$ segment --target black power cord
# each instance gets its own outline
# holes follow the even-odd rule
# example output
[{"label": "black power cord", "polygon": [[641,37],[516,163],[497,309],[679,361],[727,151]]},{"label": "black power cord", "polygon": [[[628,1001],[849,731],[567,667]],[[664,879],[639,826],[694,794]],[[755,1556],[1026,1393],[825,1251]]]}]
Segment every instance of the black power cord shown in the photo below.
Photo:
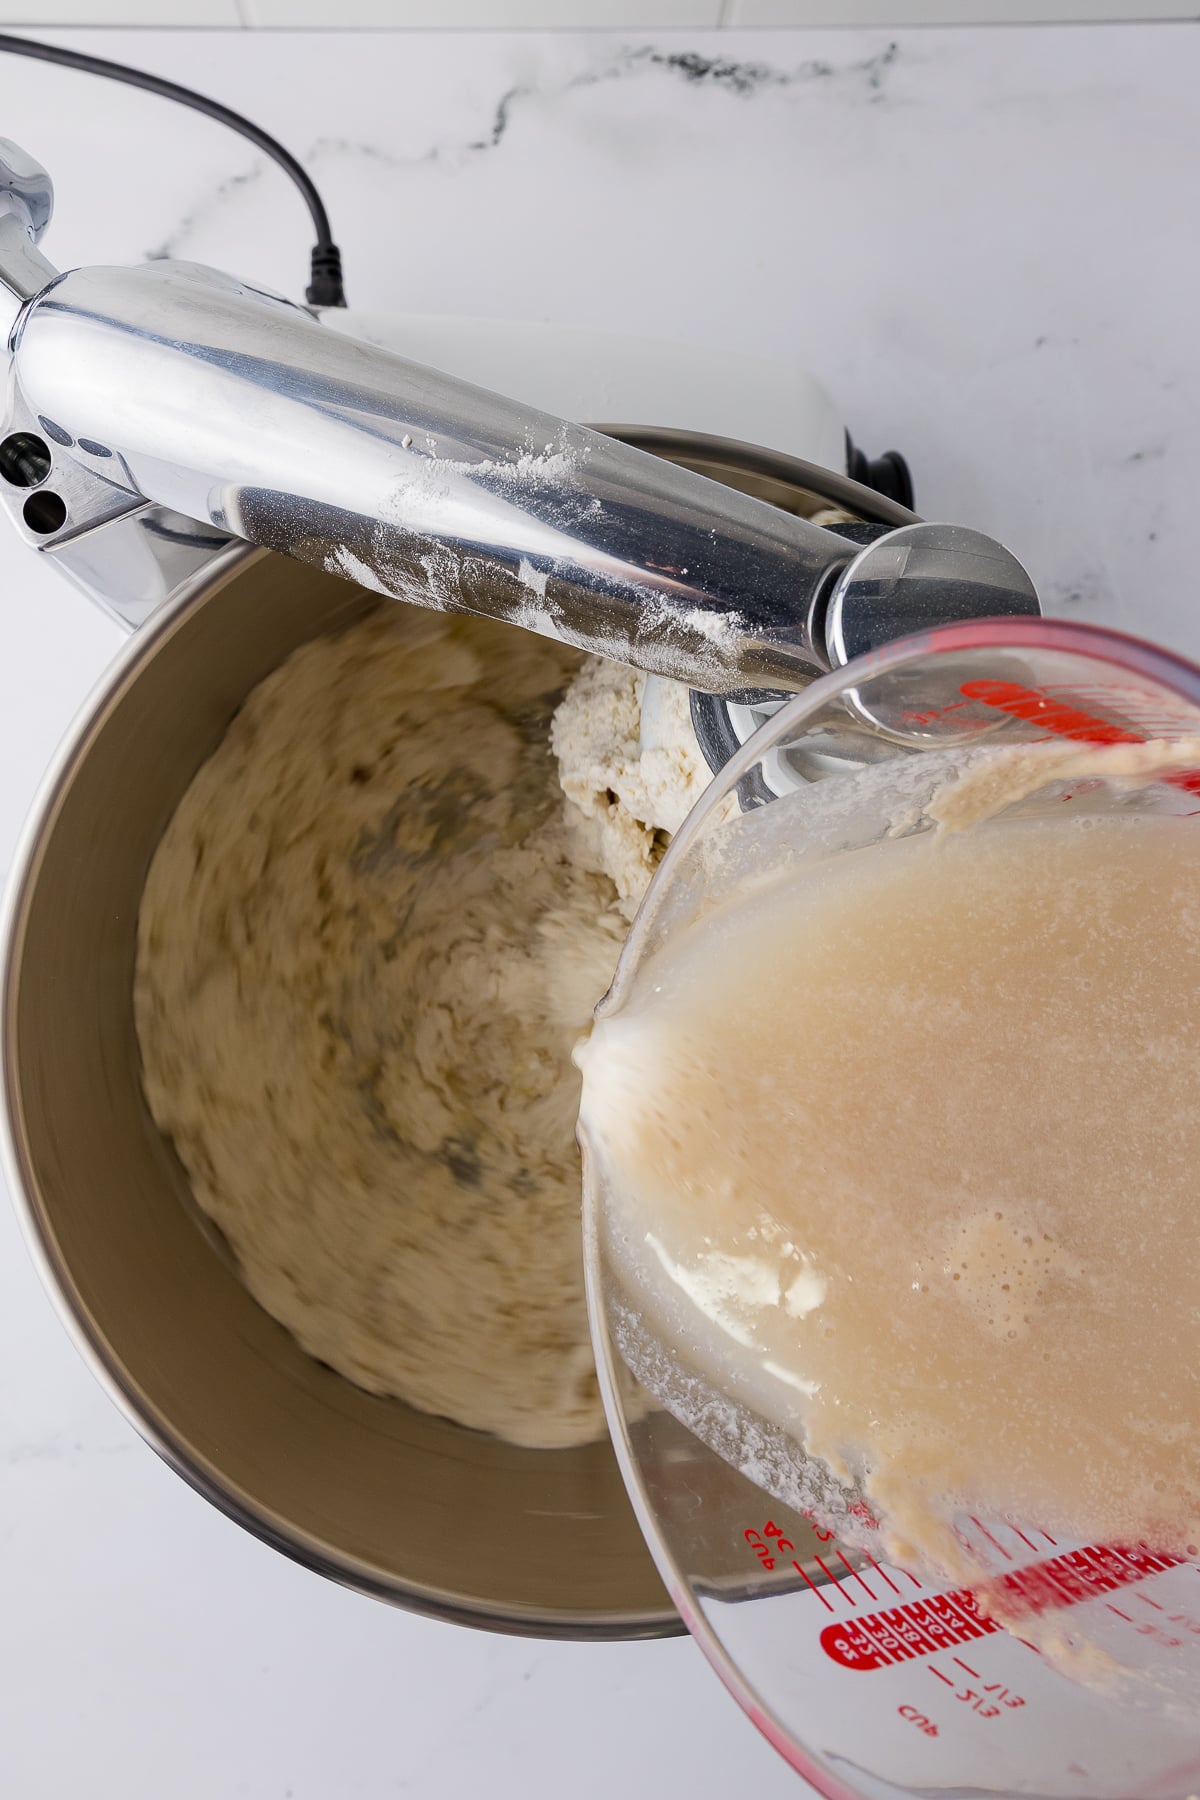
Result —
[{"label": "black power cord", "polygon": [[310,304],[320,306],[346,306],[340,253],[334,241],[326,208],[311,178],[293,155],[264,130],[226,106],[184,86],[127,65],[47,43],[0,32],[0,52],[19,55],[121,82],[179,103],[208,116],[249,140],[282,168],[299,190],[311,216],[316,239],[311,255],[311,275],[305,298]]}]

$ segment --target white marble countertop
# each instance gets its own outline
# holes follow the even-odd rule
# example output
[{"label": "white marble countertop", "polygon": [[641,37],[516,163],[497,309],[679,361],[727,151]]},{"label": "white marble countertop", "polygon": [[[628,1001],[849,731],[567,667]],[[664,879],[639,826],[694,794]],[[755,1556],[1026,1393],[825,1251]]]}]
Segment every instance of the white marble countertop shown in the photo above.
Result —
[{"label": "white marble countertop", "polygon": [[[830,387],[857,440],[873,453],[895,444],[911,458],[922,512],[988,528],[1024,557],[1052,608],[1118,623],[1200,655],[1190,543],[1200,474],[1200,359],[1193,316],[1200,273],[1194,198],[1200,155],[1200,26],[1168,25],[985,30],[658,35],[69,34],[69,40],[188,81],[249,112],[304,155],[325,188],[357,306],[569,321],[807,363]],[[385,1800],[462,1800],[491,1792],[541,1800],[745,1791],[765,1800],[800,1788],[723,1696],[690,1642],[592,1647],[508,1641],[423,1621],[341,1591],[284,1561],[219,1516],[153,1457],[96,1388],[51,1314],[4,1207],[0,1229],[0,1789],[24,1800]],[[5,131],[52,167],[60,204],[47,250],[58,262],[123,261],[163,252],[205,259],[295,293],[303,283],[309,238],[300,204],[249,147],[195,116],[76,75],[11,63],[0,66]],[[8,537],[0,535],[0,863],[7,867],[21,820],[58,735],[117,645],[116,629]]]}]

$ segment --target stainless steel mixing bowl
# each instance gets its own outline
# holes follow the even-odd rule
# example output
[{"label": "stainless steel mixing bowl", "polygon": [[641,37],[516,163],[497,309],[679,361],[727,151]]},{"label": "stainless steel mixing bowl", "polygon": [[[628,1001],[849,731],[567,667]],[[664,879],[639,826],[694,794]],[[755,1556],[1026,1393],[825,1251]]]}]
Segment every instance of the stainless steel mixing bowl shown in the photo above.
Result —
[{"label": "stainless steel mixing bowl", "polygon": [[[185,1479],[252,1532],[313,1568],[367,1592],[452,1620],[529,1634],[612,1638],[664,1635],[683,1629],[646,1551],[608,1442],[558,1452],[524,1450],[360,1390],[304,1353],[243,1288],[226,1245],[192,1205],[183,1169],[153,1123],[142,1096],[131,999],[137,911],[148,864],[169,816],[250,690],[301,643],[344,626],[379,602],[356,587],[289,560],[237,546],[177,593],[130,642],[60,752],[31,820],[13,878],[5,923],[3,1011],[4,1093],[11,1184],[44,1278],[87,1358],[136,1427]],[[814,489],[809,465],[717,441],[657,432],[644,445],[801,512],[866,493],[832,474]],[[889,523],[897,509],[880,500],[876,516]]]}]

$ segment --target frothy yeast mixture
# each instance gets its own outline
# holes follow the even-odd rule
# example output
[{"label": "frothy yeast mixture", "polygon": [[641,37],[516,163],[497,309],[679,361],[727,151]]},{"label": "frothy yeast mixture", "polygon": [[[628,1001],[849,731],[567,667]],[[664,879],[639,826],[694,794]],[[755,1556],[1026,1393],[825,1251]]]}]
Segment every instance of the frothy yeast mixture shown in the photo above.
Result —
[{"label": "frothy yeast mixture", "polygon": [[1088,819],[994,821],[981,831],[925,833],[788,874],[685,931],[659,953],[635,1003],[601,1021],[582,1052],[584,1127],[610,1181],[613,1234],[649,1320],[683,1359],[799,1437],[837,1472],[864,1478],[892,1551],[955,1572],[959,1558],[947,1524],[957,1509],[1036,1524],[1053,1534],[1181,1549],[1200,1541],[1200,1446],[1195,1349],[1200,1296],[1200,839],[1195,819],[1122,813]]}]

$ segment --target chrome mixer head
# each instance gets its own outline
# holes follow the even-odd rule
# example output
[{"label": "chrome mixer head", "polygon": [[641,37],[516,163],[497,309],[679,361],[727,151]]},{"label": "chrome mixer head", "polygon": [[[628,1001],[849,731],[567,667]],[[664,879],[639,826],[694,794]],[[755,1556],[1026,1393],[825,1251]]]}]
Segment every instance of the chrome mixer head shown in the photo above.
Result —
[{"label": "chrome mixer head", "polygon": [[[973,619],[1038,613],[1036,594],[1018,559],[986,535],[963,527],[917,521],[895,528],[849,521],[844,517],[831,528],[862,547],[836,578],[813,629],[829,671],[920,631]],[[886,711],[852,687],[845,692],[844,719],[837,729],[806,737],[802,745],[777,748],[738,789],[743,808],[758,804],[800,785],[893,756],[895,746],[928,749],[929,722],[936,718],[938,741],[947,748],[956,737],[926,672],[912,694],[892,695]],[[790,692],[763,688],[721,695],[692,690],[691,717],[700,749],[713,773],[719,772],[747,740],[793,696]]]},{"label": "chrome mixer head", "polygon": [[1036,594],[1021,565],[980,533],[913,523],[866,545],[615,438],[553,417],[324,327],[308,309],[208,268],[173,262],[56,272],[35,246],[51,216],[50,178],[16,147],[0,141],[0,287],[11,366],[0,450],[0,494],[23,537],[132,624],[230,536],[292,555],[384,595],[443,610],[488,615],[716,695],[795,691],[862,648],[951,616],[1037,612]]}]

